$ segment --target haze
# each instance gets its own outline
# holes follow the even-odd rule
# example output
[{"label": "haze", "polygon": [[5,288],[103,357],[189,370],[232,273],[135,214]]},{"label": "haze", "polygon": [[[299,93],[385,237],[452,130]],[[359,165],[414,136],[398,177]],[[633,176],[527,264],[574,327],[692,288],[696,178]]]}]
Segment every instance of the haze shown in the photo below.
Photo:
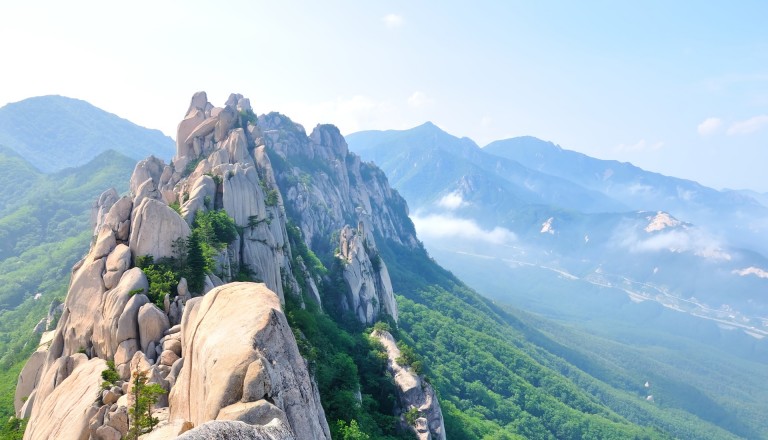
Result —
[{"label": "haze", "polygon": [[316,123],[334,122],[345,134],[368,129],[408,128],[429,120],[456,136],[469,136],[481,145],[511,136],[532,135],[599,158],[625,160],[647,169],[698,181],[708,186],[768,190],[768,182],[763,177],[768,137],[768,36],[764,22],[768,9],[764,2],[649,2],[616,4],[612,2],[440,2],[229,2],[226,8],[199,1],[77,2],[40,1],[31,3],[14,2],[0,6],[3,69],[0,105],[37,95],[58,94],[83,99],[139,124],[174,135],[180,107],[195,90],[207,90],[213,102],[222,102],[231,91],[249,95],[257,112],[281,111],[311,129]]}]

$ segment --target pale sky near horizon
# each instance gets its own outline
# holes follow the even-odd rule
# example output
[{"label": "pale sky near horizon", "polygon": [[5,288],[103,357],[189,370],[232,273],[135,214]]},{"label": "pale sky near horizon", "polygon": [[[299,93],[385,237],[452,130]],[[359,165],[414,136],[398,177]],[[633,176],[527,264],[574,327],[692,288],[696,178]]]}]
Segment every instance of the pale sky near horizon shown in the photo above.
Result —
[{"label": "pale sky near horizon", "polygon": [[249,96],[256,112],[280,111],[310,129],[318,123],[334,123],[345,134],[368,129],[406,129],[430,120],[453,135],[470,137],[481,146],[498,139],[529,134],[598,158],[628,161],[649,170],[694,180],[716,188],[748,188],[768,193],[768,29],[768,1],[663,1],[629,2],[598,1],[360,2],[346,1],[302,2],[145,0],[126,2],[44,0],[3,3],[0,7],[0,59],[0,106],[34,96],[57,94],[81,99],[146,127],[156,128],[175,138],[175,128],[195,91],[206,90],[213,105],[222,105],[231,91]]}]

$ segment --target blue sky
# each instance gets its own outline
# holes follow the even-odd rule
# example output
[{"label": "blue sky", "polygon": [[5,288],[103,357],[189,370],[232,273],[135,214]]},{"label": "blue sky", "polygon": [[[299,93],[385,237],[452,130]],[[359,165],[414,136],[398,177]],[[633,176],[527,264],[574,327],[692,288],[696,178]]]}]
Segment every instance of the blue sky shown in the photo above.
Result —
[{"label": "blue sky", "polygon": [[768,158],[768,1],[586,2],[375,2],[331,1],[317,2],[203,1],[61,2],[44,0],[0,6],[3,68],[0,72],[0,105],[37,95],[58,94],[79,98],[141,124],[173,135],[193,92],[206,89],[213,104],[221,104],[232,91],[249,96],[257,112],[281,111],[309,129],[317,123],[335,123],[345,133],[368,129],[408,128],[430,120],[452,134],[472,138],[481,145],[511,136],[532,135],[599,158],[630,161],[646,169],[695,180],[710,186],[768,190],[764,171]]}]

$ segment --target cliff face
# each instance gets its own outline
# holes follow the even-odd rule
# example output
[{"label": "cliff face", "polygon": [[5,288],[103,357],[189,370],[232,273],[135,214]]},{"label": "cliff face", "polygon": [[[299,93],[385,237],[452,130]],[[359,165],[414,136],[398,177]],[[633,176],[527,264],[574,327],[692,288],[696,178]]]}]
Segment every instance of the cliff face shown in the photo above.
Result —
[{"label": "cliff face", "polygon": [[[88,254],[73,268],[72,279],[57,328],[30,360],[19,378],[17,413],[31,418],[24,439],[64,438],[122,438],[128,433],[129,379],[139,371],[170,393],[158,402],[163,425],[150,438],[174,438],[184,431],[217,419],[219,424],[203,429],[241,429],[232,422],[271,426],[266,432],[292,434],[281,438],[314,439],[331,438],[318,393],[281,308],[287,294],[310,299],[323,306],[318,287],[324,280],[309,271],[301,258],[295,258],[288,232],[292,221],[308,248],[337,259],[346,291],[334,306],[351,311],[361,323],[370,324],[387,315],[397,321],[397,309],[386,265],[378,255],[375,238],[380,237],[411,247],[419,246],[403,201],[388,185],[384,174],[348,152],[344,139],[334,126],[319,126],[307,137],[302,127],[275,113],[256,118],[247,99],[232,94],[223,108],[214,107],[203,92],[194,95],[184,120],[179,124],[176,156],[170,165],[152,156],[138,163],[130,180],[130,195],[120,197],[113,189],[103,193],[94,208],[94,239]],[[179,258],[179,243],[191,241],[197,215],[211,211],[224,212],[234,221],[236,234],[213,258],[214,265],[194,292],[183,277],[173,293],[159,299],[151,292],[147,269],[141,262],[150,256],[156,262]],[[113,361],[119,380],[100,389],[105,361]],[[259,282],[231,283],[242,277]]]}]

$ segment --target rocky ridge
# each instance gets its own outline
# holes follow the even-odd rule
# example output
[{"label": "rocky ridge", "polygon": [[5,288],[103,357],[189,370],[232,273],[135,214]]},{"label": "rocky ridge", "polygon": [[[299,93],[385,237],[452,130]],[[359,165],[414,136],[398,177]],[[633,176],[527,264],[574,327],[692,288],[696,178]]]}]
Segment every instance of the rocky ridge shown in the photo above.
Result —
[{"label": "rocky ridge", "polygon": [[[170,392],[157,404],[165,422],[150,438],[173,438],[192,427],[205,426],[213,420],[240,421],[253,425],[276,425],[245,438],[293,438],[331,438],[319,396],[280,307],[288,294],[322,303],[317,286],[322,280],[293,255],[288,234],[288,211],[308,246],[320,254],[334,244],[327,238],[339,236],[335,258],[341,263],[347,290],[338,306],[353,313],[360,322],[370,324],[386,315],[397,321],[397,310],[386,266],[377,253],[376,236],[414,247],[419,245],[402,200],[388,185],[382,172],[350,153],[342,136],[334,126],[318,126],[308,137],[301,126],[276,113],[256,118],[247,99],[233,93],[223,108],[211,106],[204,92],[195,94],[177,135],[177,154],[171,165],[151,156],[137,164],[130,182],[130,195],[120,197],[115,190],[105,191],[94,206],[94,240],[88,254],[73,268],[71,284],[52,341],[34,354],[18,379],[17,414],[31,417],[24,439],[61,438],[123,438],[128,431],[129,379],[138,371],[146,372],[150,381]],[[140,257],[175,258],[178,240],[188,237],[197,213],[223,209],[237,224],[238,236],[215,257],[215,273],[206,274],[202,291],[190,292],[183,277],[172,296],[159,305],[150,302],[148,276],[136,265]],[[121,380],[101,390],[105,361],[113,361]],[[230,283],[243,272],[260,283]]]},{"label": "rocky ridge", "polygon": [[[400,363],[401,353],[394,338],[387,330],[374,330],[371,336],[379,341],[386,349],[388,361],[388,370],[392,376],[399,391],[401,423],[411,429],[419,440],[445,440],[446,438],[444,422],[441,409],[434,388],[422,376],[418,374],[409,366]],[[413,425],[407,423],[405,415],[408,411],[415,411],[415,420]]]}]

